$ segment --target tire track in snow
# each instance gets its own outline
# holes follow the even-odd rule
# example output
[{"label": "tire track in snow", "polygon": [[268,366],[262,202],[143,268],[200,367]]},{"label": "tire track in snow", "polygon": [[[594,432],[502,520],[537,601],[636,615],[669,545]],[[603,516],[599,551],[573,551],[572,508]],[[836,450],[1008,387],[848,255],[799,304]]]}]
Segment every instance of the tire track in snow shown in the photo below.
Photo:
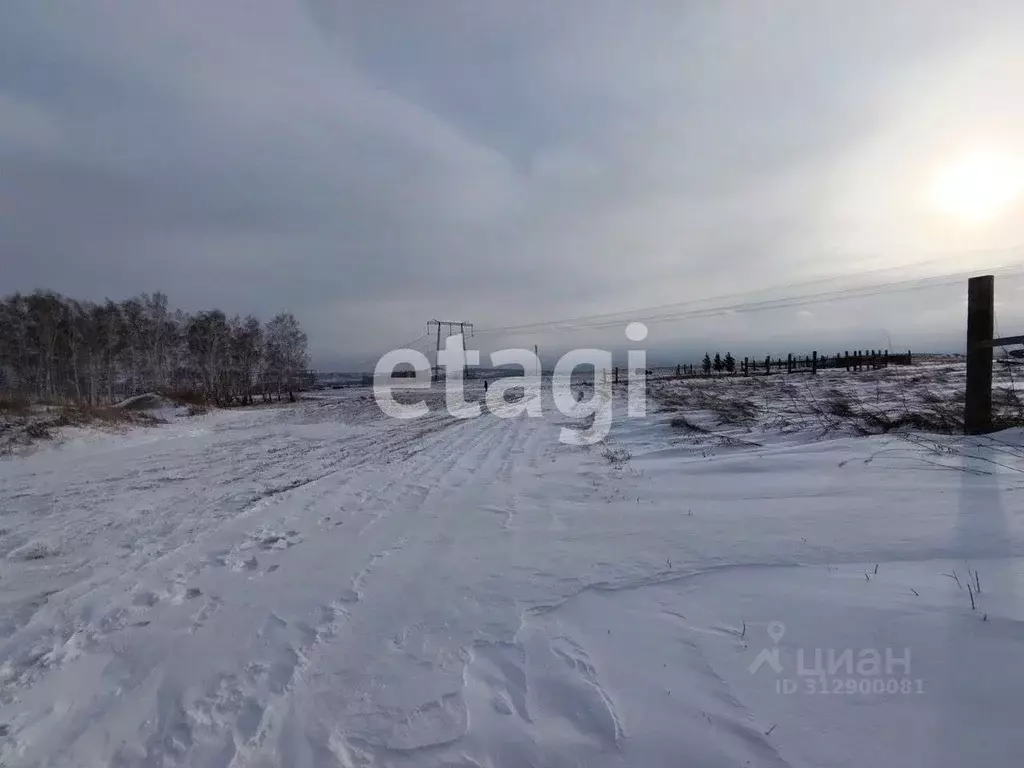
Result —
[{"label": "tire track in snow", "polygon": [[[330,470],[272,487],[231,516],[218,515],[214,526],[206,528],[203,537],[189,536],[126,571],[110,571],[108,577],[83,580],[63,591],[52,591],[12,630],[0,649],[13,666],[4,681],[4,688],[26,690],[44,677],[59,673],[64,666],[86,654],[116,650],[123,631],[149,625],[169,607],[180,605],[203,594],[200,590],[185,586],[211,567],[230,565],[229,558],[242,547],[220,548],[174,572],[169,579],[146,577],[143,573],[153,573],[208,538],[238,525],[256,513],[262,516],[276,504],[296,496],[304,496],[321,481],[343,472],[353,473],[383,457],[382,464],[391,463],[410,451],[402,426],[387,429],[381,434],[323,442],[316,448],[315,456],[330,456]],[[245,473],[245,458],[263,453],[250,450],[251,438],[216,446],[203,457],[202,465],[215,469],[215,478],[234,472]],[[296,441],[287,446],[289,453],[276,455],[273,463],[279,475],[297,466],[307,473],[310,453],[301,442]],[[190,621],[188,632],[195,635],[222,606],[223,600],[210,594]],[[120,479],[136,479],[141,473],[155,469],[165,474],[165,450],[143,461],[141,471],[120,474]],[[415,431],[422,437],[444,430],[451,423],[439,420]],[[255,537],[261,543],[275,539],[275,534],[257,531]],[[290,546],[302,540],[290,538],[293,530],[278,538]],[[153,594],[156,598],[143,604],[135,602],[140,594]],[[114,606],[96,613],[93,606],[105,603]],[[215,488],[220,480],[214,478],[209,484]],[[146,524],[148,515],[137,519]],[[147,593],[146,584],[154,585]]]},{"label": "tire track in snow", "polygon": [[[476,535],[485,535],[491,516],[480,517],[480,511],[486,511],[486,505],[479,502],[480,497],[491,498],[497,493],[513,494],[514,490],[509,484],[518,455],[515,450],[527,451],[530,445],[539,447],[543,441],[532,437],[544,426],[535,420],[492,420],[482,423],[469,443],[466,458],[452,469],[462,472],[461,482],[452,483],[439,479],[436,487],[447,488],[447,493],[439,495],[439,506],[447,514],[436,517],[436,528],[460,531],[464,526],[463,516],[474,515]],[[471,647],[458,652],[452,659],[460,672],[448,690],[421,703],[426,707],[430,701],[448,700],[461,702],[458,709],[451,709],[452,713],[467,711],[463,719],[453,717],[436,724],[433,737],[423,736],[415,753],[405,749],[407,745],[402,726],[379,725],[384,731],[371,743],[361,739],[357,742],[377,758],[410,761],[415,765],[421,760],[440,758],[446,754],[441,748],[458,742],[469,733],[472,718],[467,708],[466,670],[473,651]],[[420,556],[416,562],[408,563],[403,575],[392,571],[389,575],[396,582],[389,585],[393,594],[401,594],[403,584],[413,585],[425,579],[430,580],[436,563],[446,562],[458,541],[455,537],[442,535],[431,541],[432,547],[416,552]],[[395,651],[409,650],[410,646],[429,647],[434,641],[434,633],[443,632],[443,620],[439,617],[436,626],[417,626],[412,634],[407,627],[395,632],[396,641],[389,646]],[[430,665],[440,672],[450,664],[439,658]],[[470,508],[460,506],[460,500],[472,500]],[[410,612],[392,608],[393,613]],[[424,530],[424,536],[429,539],[429,532]],[[400,743],[404,749],[395,751]]]},{"label": "tire track in snow", "polygon": [[[417,603],[424,596],[420,586],[450,580],[455,550],[500,521],[481,512],[481,499],[509,493],[519,449],[534,430],[523,420],[508,422],[485,416],[465,422],[449,420],[419,431],[417,440],[405,442],[409,430],[389,430],[388,444],[378,445],[379,433],[351,441],[344,455],[330,456],[330,443],[320,443],[314,462],[320,469],[311,476],[299,441],[289,443],[271,459],[278,478],[291,467],[301,467],[305,479],[293,478],[252,502],[250,511],[215,515],[213,521],[112,579],[96,578],[61,596],[66,626],[95,626],[95,642],[81,650],[116,654],[167,632],[184,612],[183,636],[197,638],[187,649],[218,641],[233,626],[243,633],[255,606],[265,604],[261,579],[274,579],[275,603],[315,594],[322,600],[312,619],[305,608],[266,614],[269,623],[250,640],[232,633],[232,644],[207,665],[218,671],[197,685],[139,674],[122,680],[119,697],[136,698],[141,707],[139,738],[119,751],[113,764],[245,764],[267,756],[279,760],[286,735],[319,755],[400,754],[410,759],[461,739],[468,728],[458,648],[446,635],[445,605]],[[323,681],[362,673],[368,682],[397,654],[432,680],[458,672],[458,683],[422,700],[384,711],[385,735],[362,744],[356,719],[343,727],[291,730],[298,712],[317,714]],[[250,434],[202,454],[197,467],[211,463],[213,486],[224,476],[216,462],[231,461],[229,471],[242,476],[247,462],[264,461],[266,452],[252,450]],[[350,567],[349,587],[363,602],[345,603],[344,580],[329,594],[301,579],[301,568],[289,577],[291,564],[307,561],[307,552],[334,573]],[[90,720],[100,723],[120,705],[113,697],[88,702]],[[191,584],[216,574],[217,584],[235,584],[236,597],[196,590]],[[65,658],[53,657],[57,663],[39,669],[39,675],[61,675]],[[165,458],[152,457],[145,470],[166,473]],[[163,638],[164,652],[175,654],[173,635]],[[72,640],[65,657],[73,664],[76,641]],[[416,530],[415,546],[405,546],[409,530]],[[253,605],[238,605],[237,596],[244,595]],[[368,690],[357,686],[349,692],[363,696]],[[91,606],[106,606],[101,613],[90,614]],[[49,619],[37,628],[54,631]],[[336,470],[323,472],[328,462],[336,462]],[[189,489],[175,489],[169,501]]]},{"label": "tire track in snow", "polygon": [[[318,658],[311,667],[314,676],[303,682],[295,705],[319,711],[354,709],[343,721],[359,722],[358,702],[364,694],[359,682],[350,682],[344,702],[332,701],[338,696],[337,685],[318,684],[318,680],[375,678],[377,667],[396,654],[419,669],[418,675],[446,669],[450,663],[431,650],[440,640],[442,616],[408,625],[409,616],[421,616],[426,606],[413,606],[421,587],[438,581],[438,564],[453,562],[449,553],[457,543],[461,516],[474,515],[480,523],[480,507],[468,508],[460,502],[492,491],[496,476],[509,472],[509,454],[522,440],[522,426],[511,429],[503,423],[483,417],[449,430],[404,474],[374,495],[376,500],[390,509],[373,524],[375,541],[383,541],[414,524],[417,535],[414,546],[399,549],[392,544],[386,557],[379,548],[355,575],[350,590],[341,592],[347,611],[339,634],[317,650]],[[463,661],[456,646],[451,647],[452,659],[459,683],[415,703],[415,698],[388,715],[371,715],[368,721],[378,723],[367,731],[359,728],[332,735],[353,750],[377,757],[410,760],[462,739],[468,727],[462,684]],[[367,638],[391,638],[383,645],[384,657],[366,656]],[[408,495],[405,490],[425,487],[429,492]],[[322,701],[318,705],[300,704],[311,699]],[[309,745],[318,751],[327,745]],[[444,589],[436,583],[431,589]]]},{"label": "tire track in snow", "polygon": [[[251,692],[252,684],[232,682],[241,692],[231,700],[267,700],[259,726],[253,728],[248,725],[253,716],[252,707],[228,707],[218,697],[220,688],[201,697],[185,712],[188,719],[205,721],[207,712],[221,712],[221,717],[215,728],[202,732],[197,740],[204,744],[213,743],[233,754],[235,763],[242,765],[259,754],[272,754],[277,731],[293,707],[293,681],[301,686],[303,674],[315,665],[324,643],[333,638],[341,625],[337,622],[349,623],[353,610],[359,610],[365,583],[376,570],[401,551],[406,539],[400,537],[394,544],[371,555],[367,564],[354,575],[350,589],[341,591],[333,605],[334,615],[331,632],[315,631],[316,640],[293,650],[302,663],[291,664],[293,643],[277,652],[285,659],[269,666],[273,669],[293,670],[287,676],[287,684],[273,685],[270,696],[264,696],[264,691]],[[410,472],[398,483],[393,483],[375,497],[389,510],[387,514],[374,516],[368,525],[379,525],[391,520],[396,513],[406,520],[411,515],[422,515],[430,505],[442,505],[450,492],[459,487],[460,483],[447,483],[446,478],[457,469],[474,471],[481,457],[487,455],[489,438],[478,429],[455,429],[446,441],[447,457],[440,461],[432,460],[426,455],[417,458]],[[420,741],[440,724],[463,720],[461,696],[453,695],[424,703],[394,725],[392,747],[400,751],[414,751],[423,746]],[[410,497],[403,491],[409,486],[428,488],[428,494]],[[412,502],[408,504],[388,504],[391,500]],[[365,609],[375,611],[379,608],[372,604]],[[427,519],[438,519],[428,514]]]}]

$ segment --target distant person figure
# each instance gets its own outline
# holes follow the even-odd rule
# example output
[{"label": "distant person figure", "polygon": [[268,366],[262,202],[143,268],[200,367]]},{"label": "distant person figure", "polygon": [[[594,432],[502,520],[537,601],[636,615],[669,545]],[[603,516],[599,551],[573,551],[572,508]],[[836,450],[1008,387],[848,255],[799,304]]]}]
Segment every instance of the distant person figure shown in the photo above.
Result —
[{"label": "distant person figure", "polygon": [[485,379],[483,383],[484,383],[484,387],[485,393],[487,392],[488,388],[488,381]]}]

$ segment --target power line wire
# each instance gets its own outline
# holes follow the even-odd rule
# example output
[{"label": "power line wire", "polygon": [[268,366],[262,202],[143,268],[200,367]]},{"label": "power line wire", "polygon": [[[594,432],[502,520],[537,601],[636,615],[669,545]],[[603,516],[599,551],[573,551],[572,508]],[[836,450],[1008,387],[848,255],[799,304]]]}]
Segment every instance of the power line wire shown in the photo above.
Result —
[{"label": "power line wire", "polygon": [[[921,289],[955,283],[978,272],[976,268],[970,270],[940,275],[805,294],[799,294],[751,302],[738,302],[686,310],[685,308],[720,299],[737,298],[767,292],[761,290],[619,312],[599,314],[511,326],[488,328],[476,331],[476,335],[510,334],[591,329],[614,327],[628,320],[656,323],[733,313],[743,313],[798,306],[833,300],[839,300]],[[1010,274],[1024,269],[1024,264],[1013,264],[988,270],[993,273]],[[806,286],[842,278],[829,278],[795,285]]]},{"label": "power line wire", "polygon": [[[491,328],[475,331],[479,333],[506,331],[510,329],[529,328],[557,323],[634,315],[638,312],[647,312],[656,310],[681,308],[711,301],[733,299],[781,290],[789,290],[845,280],[855,277],[884,274],[914,267],[943,263],[962,259],[967,256],[975,256],[1002,254],[1014,254],[1024,250],[1024,243],[1009,247],[994,249],[947,252],[947,255],[915,263],[881,268],[843,275],[833,276],[734,293],[723,294],[684,301],[629,310],[588,315],[549,321]],[[862,253],[861,256],[871,255]]]}]

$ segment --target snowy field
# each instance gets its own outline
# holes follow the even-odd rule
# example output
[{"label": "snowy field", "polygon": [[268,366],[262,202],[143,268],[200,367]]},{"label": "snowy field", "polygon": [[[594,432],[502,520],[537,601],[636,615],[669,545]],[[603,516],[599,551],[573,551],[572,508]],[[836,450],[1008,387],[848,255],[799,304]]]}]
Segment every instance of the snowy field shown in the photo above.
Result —
[{"label": "snowy field", "polygon": [[[341,390],[291,406],[215,412],[114,435],[78,429],[28,455],[0,459],[0,764],[7,766],[546,766],[873,766],[1017,766],[1024,751],[1024,431],[1008,430],[979,439],[827,427],[817,412],[801,421],[800,394],[765,397],[731,421],[718,393],[696,395],[669,382],[657,392],[665,408],[631,420],[618,398],[608,444],[584,449],[558,443],[566,422],[545,393],[543,418],[454,420],[438,410],[411,423],[386,420],[364,389]],[[859,398],[898,408],[907,392],[865,383]],[[837,376],[820,391],[852,386]]]}]

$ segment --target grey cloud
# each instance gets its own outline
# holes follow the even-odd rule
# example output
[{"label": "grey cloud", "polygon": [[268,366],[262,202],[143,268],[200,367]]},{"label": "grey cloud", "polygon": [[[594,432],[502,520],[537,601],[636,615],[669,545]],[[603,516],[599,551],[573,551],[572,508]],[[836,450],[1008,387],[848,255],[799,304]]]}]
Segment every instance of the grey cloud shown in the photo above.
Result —
[{"label": "grey cloud", "polygon": [[[162,289],[187,309],[216,304],[231,312],[295,310],[323,364],[341,363],[418,333],[427,317],[448,313],[494,326],[649,305],[764,285],[782,285],[851,268],[841,260],[823,265],[822,255],[870,244],[899,260],[905,241],[862,238],[873,217],[895,217],[856,198],[867,223],[843,220],[852,192],[874,173],[884,184],[893,153],[930,139],[894,135],[889,125],[908,120],[924,82],[932,105],[946,87],[921,73],[948,73],[963,56],[982,63],[966,87],[1000,71],[1007,95],[1024,84],[1022,61],[988,60],[984,52],[1024,34],[1016,3],[779,3],[457,2],[393,4],[339,1],[145,4],[97,1],[89,4],[7,4],[0,12],[0,283],[4,291],[45,286],[88,299]],[[989,99],[978,122],[1016,125]],[[747,332],[765,333],[756,318],[744,317]],[[870,163],[853,162],[881,141]],[[999,231],[1004,239],[1024,234],[1019,227]],[[988,243],[965,237],[964,248]]]}]

